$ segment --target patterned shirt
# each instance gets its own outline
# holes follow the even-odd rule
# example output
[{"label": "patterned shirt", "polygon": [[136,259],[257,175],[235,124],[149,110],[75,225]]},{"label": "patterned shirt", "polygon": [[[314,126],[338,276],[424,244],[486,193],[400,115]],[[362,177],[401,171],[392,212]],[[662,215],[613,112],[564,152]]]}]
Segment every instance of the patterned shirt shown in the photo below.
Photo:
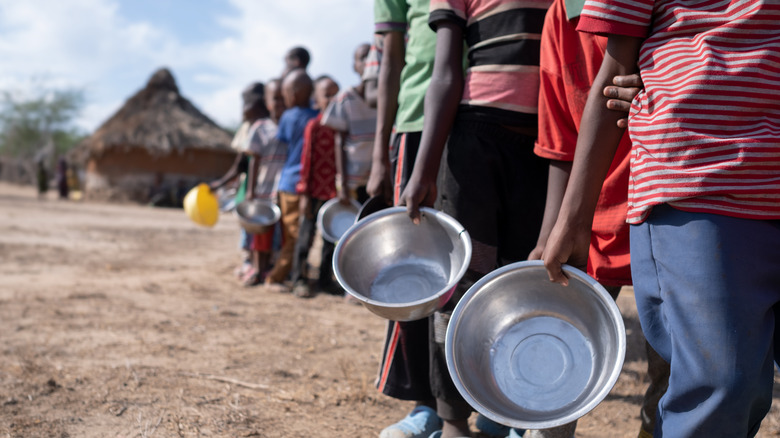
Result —
[{"label": "patterned shirt", "polygon": [[780,47],[780,3],[776,0],[690,1],[676,0],[587,0],[577,30],[601,34],[616,34],[644,38],[638,62],[645,88],[634,100],[628,123],[632,143],[628,222],[642,223],[654,205],[666,203],[681,210],[712,213],[751,219],[780,219]]},{"label": "patterned shirt", "polygon": [[370,108],[365,101],[352,87],[339,93],[324,112],[321,123],[337,131],[346,132],[346,138],[343,139],[346,158],[344,173],[346,186],[350,188],[355,188],[366,185],[369,177],[371,167],[373,146],[376,129],[376,109]]},{"label": "patterned shirt", "polygon": [[300,180],[296,187],[297,193],[306,194],[316,199],[323,200],[328,200],[336,196],[335,177],[336,173],[335,152],[335,132],[331,128],[321,125],[322,114],[309,121],[304,132],[304,140],[301,158],[301,173]]},{"label": "patterned shirt", "polygon": [[383,53],[383,36],[380,34],[374,34],[374,42],[371,47],[365,61],[364,71],[361,79],[365,82],[371,80],[378,81],[380,65]]},{"label": "patterned shirt", "polygon": [[553,0],[431,0],[429,23],[434,30],[444,21],[452,22],[463,28],[465,41],[468,48],[468,66],[459,114],[489,119],[505,125],[536,127],[539,84],[540,41],[545,14]]},{"label": "patterned shirt", "polygon": [[248,132],[249,139],[247,152],[260,161],[257,177],[257,184],[255,190],[255,195],[260,198],[269,199],[275,199],[281,170],[286,158],[287,146],[276,138],[277,126],[271,119],[261,119],[252,124]]}]

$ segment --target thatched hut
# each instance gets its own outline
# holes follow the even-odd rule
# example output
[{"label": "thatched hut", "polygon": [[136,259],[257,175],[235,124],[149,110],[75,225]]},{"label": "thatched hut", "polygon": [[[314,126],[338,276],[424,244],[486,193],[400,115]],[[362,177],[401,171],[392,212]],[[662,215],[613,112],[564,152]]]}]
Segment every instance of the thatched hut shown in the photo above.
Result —
[{"label": "thatched hut", "polygon": [[216,124],[179,93],[178,87],[170,71],[164,68],[154,73],[145,87],[133,96],[110,118],[80,144],[78,154],[83,156],[86,168],[84,185],[87,199],[100,200],[147,202],[151,192],[162,187],[186,189],[200,181],[207,181],[223,175],[235,159],[235,151],[230,147],[231,135]]}]

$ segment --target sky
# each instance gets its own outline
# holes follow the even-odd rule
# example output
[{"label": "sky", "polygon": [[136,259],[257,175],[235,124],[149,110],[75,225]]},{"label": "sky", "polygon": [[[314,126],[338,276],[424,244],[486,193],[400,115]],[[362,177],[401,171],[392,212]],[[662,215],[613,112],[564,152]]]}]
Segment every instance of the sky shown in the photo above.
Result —
[{"label": "sky", "polygon": [[373,26],[373,1],[367,0],[0,0],[0,90],[33,94],[41,85],[51,88],[75,88],[84,90],[86,103],[77,124],[82,129],[90,133],[122,106],[125,100],[141,89],[159,67],[168,67],[172,72],[182,94],[216,122],[225,127],[235,127],[240,121],[240,92],[247,84],[258,80],[263,82],[280,74],[286,49],[299,45],[306,47],[313,57],[308,70],[313,77],[323,74],[333,75],[342,87],[356,84],[360,80],[352,70],[352,53],[361,42],[371,42]]}]

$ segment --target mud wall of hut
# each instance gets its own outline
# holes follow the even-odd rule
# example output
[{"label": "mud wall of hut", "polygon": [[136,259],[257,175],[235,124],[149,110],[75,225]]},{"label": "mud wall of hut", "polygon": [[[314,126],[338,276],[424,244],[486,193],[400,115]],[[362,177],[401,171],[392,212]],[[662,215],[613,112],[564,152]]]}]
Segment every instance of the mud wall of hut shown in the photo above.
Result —
[{"label": "mud wall of hut", "polygon": [[153,188],[162,184],[172,187],[183,187],[187,189],[201,182],[207,182],[220,177],[229,169],[235,159],[235,154],[231,152],[191,148],[164,156],[152,155],[144,148],[134,147],[130,148],[114,148],[98,156],[90,158],[87,164],[84,186],[87,200],[122,202],[135,202],[146,203]]}]

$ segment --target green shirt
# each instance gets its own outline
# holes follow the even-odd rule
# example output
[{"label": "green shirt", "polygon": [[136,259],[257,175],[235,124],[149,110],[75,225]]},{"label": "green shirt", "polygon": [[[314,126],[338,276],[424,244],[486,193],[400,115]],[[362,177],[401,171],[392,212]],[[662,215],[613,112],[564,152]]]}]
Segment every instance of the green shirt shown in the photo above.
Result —
[{"label": "green shirt", "polygon": [[436,44],[436,35],[428,25],[429,7],[429,0],[375,0],[374,4],[375,22],[375,33],[384,33],[394,31],[406,33],[407,38],[405,58],[405,65],[401,74],[401,82],[398,100],[399,106],[395,121],[397,132],[418,132],[423,130],[423,111],[425,95],[432,75]]}]

